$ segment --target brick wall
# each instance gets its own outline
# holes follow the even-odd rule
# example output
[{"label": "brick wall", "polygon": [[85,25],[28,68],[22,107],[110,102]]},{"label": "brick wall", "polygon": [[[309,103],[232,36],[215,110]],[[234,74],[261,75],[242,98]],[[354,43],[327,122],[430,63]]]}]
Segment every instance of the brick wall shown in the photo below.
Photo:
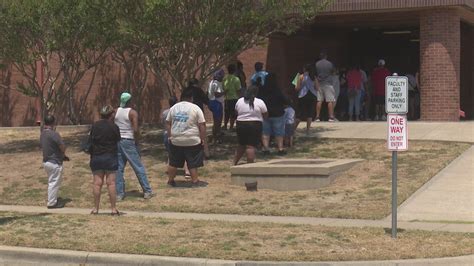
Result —
[{"label": "brick wall", "polygon": [[421,77],[421,120],[427,120],[438,121],[442,120],[449,121],[455,121],[459,120],[460,95],[460,19],[457,11],[449,9],[435,9],[421,12],[420,17],[420,59],[421,67],[420,71]]}]

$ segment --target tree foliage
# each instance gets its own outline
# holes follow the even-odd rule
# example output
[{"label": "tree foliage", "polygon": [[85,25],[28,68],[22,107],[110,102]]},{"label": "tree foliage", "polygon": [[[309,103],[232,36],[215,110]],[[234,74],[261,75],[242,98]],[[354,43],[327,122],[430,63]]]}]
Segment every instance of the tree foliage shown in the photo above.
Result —
[{"label": "tree foliage", "polygon": [[[79,123],[92,85],[83,93],[77,93],[77,85],[89,71],[94,78],[97,66],[110,59],[119,63],[125,71],[125,89],[135,90],[139,95],[145,87],[150,72],[160,85],[154,88],[174,95],[190,77],[205,81],[215,70],[235,59],[237,55],[275,33],[291,33],[315,17],[317,13],[328,4],[331,0],[119,0],[77,0],[73,1],[55,0],[0,0],[0,59],[3,64],[11,65],[26,78],[15,87],[26,95],[42,98],[42,115],[66,107],[71,123]],[[44,73],[42,81],[37,75],[40,68]]]},{"label": "tree foliage", "polygon": [[[87,72],[101,64],[106,56],[106,52],[112,43],[112,37],[108,34],[115,26],[115,19],[109,9],[104,8],[106,1],[96,0],[69,1],[55,0],[13,0],[1,2],[0,13],[2,23],[0,31],[2,61],[10,64],[23,75],[24,81],[19,82],[16,87],[20,91],[26,95],[41,98],[42,118],[47,112],[54,113],[61,107],[67,109],[68,116],[72,123],[80,123],[80,116],[84,108],[90,88],[77,100],[77,85]],[[38,76],[41,71],[44,75]]]}]

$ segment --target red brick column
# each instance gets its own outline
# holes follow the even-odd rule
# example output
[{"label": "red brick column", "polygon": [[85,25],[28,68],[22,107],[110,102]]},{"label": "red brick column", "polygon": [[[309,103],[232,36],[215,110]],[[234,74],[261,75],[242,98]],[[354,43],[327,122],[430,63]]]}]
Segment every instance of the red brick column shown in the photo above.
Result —
[{"label": "red brick column", "polygon": [[436,9],[421,12],[420,17],[420,59],[421,67],[420,71],[421,95],[421,120],[444,121],[455,121],[459,120],[460,95],[460,18],[456,10],[446,9]]}]

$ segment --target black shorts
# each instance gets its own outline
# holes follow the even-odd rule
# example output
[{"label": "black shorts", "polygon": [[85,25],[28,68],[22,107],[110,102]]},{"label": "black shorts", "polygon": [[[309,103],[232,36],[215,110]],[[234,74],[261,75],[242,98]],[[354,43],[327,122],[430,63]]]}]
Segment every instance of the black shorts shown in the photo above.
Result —
[{"label": "black shorts", "polygon": [[375,104],[380,105],[384,105],[385,103],[385,96],[375,95]]},{"label": "black shorts", "polygon": [[203,165],[204,153],[202,143],[194,146],[176,146],[169,142],[169,165],[173,167],[180,168],[184,168],[184,162],[186,161],[188,168],[192,169],[204,166]]},{"label": "black shorts", "polygon": [[235,109],[235,106],[237,102],[237,99],[232,99],[234,100],[225,100],[224,105],[225,103],[225,116],[228,117],[236,118],[237,116]]},{"label": "black shorts", "polygon": [[90,163],[90,167],[93,172],[98,171],[117,171],[118,169],[118,154],[116,153],[103,153],[105,154],[91,155]]},{"label": "black shorts", "polygon": [[296,117],[300,119],[301,120],[305,120],[308,118],[313,118],[313,117],[315,113],[316,95],[315,97],[311,92],[308,92],[304,97],[300,98],[298,98],[298,113]]},{"label": "black shorts", "polygon": [[258,121],[237,121],[236,126],[236,131],[238,139],[239,145],[246,146],[246,145],[256,147],[260,143],[262,134],[262,122]]}]

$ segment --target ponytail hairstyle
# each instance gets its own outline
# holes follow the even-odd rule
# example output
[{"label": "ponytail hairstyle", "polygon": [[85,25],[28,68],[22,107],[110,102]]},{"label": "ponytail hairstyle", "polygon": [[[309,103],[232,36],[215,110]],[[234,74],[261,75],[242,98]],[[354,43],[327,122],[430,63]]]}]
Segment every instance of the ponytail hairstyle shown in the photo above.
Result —
[{"label": "ponytail hairstyle", "polygon": [[248,88],[247,89],[244,94],[244,102],[249,104],[250,107],[253,111],[254,107],[254,101],[256,93],[258,88],[255,86],[253,85]]}]

